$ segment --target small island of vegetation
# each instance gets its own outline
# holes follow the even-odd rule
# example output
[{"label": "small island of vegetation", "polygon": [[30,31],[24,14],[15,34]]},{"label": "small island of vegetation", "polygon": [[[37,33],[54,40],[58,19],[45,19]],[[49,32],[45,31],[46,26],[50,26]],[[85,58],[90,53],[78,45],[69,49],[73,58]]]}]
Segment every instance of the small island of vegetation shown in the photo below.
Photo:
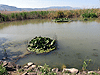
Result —
[{"label": "small island of vegetation", "polygon": [[27,50],[35,53],[36,54],[44,54],[52,51],[56,49],[55,43],[56,41],[49,38],[39,36],[41,37],[37,37],[37,36],[33,39],[29,41],[31,42],[29,42]]}]

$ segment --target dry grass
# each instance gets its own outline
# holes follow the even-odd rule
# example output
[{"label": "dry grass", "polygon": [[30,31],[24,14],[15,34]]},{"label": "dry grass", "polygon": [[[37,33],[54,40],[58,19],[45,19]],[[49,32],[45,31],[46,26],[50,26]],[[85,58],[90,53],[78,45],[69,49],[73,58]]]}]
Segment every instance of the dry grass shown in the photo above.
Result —
[{"label": "dry grass", "polygon": [[1,14],[7,14],[16,13],[25,12],[23,11],[0,11]]}]

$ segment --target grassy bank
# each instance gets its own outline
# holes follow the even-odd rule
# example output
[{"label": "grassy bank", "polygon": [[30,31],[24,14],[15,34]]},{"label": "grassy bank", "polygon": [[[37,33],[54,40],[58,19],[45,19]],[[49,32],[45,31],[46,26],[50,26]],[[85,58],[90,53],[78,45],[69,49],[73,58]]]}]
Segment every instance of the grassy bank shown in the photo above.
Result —
[{"label": "grassy bank", "polygon": [[26,11],[21,12],[17,12],[11,13],[13,12],[9,13],[7,13],[8,11],[3,12],[5,13],[0,13],[0,22],[11,21],[21,20],[30,19],[47,19],[62,18],[80,18],[78,17],[87,18],[100,18],[100,9],[79,9],[77,10],[65,10],[51,11],[36,11],[24,12]]}]

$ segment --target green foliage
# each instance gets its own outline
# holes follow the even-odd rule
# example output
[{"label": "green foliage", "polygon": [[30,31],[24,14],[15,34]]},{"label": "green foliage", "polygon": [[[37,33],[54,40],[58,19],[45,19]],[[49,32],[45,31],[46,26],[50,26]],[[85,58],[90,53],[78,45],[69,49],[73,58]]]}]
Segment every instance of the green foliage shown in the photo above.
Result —
[{"label": "green foliage", "polygon": [[68,18],[57,18],[52,21],[59,22],[68,22],[72,21]]},{"label": "green foliage", "polygon": [[89,73],[89,75],[100,75],[98,73],[94,72],[93,73]]},{"label": "green foliage", "polygon": [[9,20],[8,15],[2,14],[1,17],[2,15],[1,19],[2,17],[2,21],[8,21]]},{"label": "green foliage", "polygon": [[2,67],[2,65],[0,65],[0,75],[7,75],[7,71],[5,67]]},{"label": "green foliage", "polygon": [[53,72],[52,71],[50,67],[48,67],[50,66],[45,63],[46,64],[42,67],[40,67],[40,71],[43,73],[40,75],[57,75],[57,73]]},{"label": "green foliage", "polygon": [[84,60],[82,68],[84,70],[86,70],[88,65],[90,64],[91,60],[91,59],[87,60]]},{"label": "green foliage", "polygon": [[23,12],[14,13],[6,14],[1,14],[0,12],[0,22],[8,21],[19,20],[29,19],[44,18],[53,18],[51,19],[56,18],[67,18],[65,17],[69,18],[73,18],[76,17],[74,18],[82,16],[84,18],[96,18],[100,16],[100,10],[98,9],[80,9],[78,10],[71,10],[57,11],[37,11]]},{"label": "green foliage", "polygon": [[11,13],[11,18],[15,18],[15,14],[13,13]]},{"label": "green foliage", "polygon": [[85,13],[81,15],[83,16],[81,17],[86,18],[97,18],[97,17],[96,13]]}]

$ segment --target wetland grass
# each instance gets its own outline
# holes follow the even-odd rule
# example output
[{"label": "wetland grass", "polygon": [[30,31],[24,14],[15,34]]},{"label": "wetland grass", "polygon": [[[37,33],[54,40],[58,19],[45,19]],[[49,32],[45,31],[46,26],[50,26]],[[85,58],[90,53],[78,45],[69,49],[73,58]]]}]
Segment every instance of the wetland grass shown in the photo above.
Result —
[{"label": "wetland grass", "polygon": [[[11,21],[21,20],[30,19],[48,19],[63,18],[80,18],[78,17],[87,18],[99,18],[100,16],[100,9],[78,9],[74,10],[63,10],[49,11],[33,11],[25,12],[27,11],[19,12],[15,11],[17,12],[13,12],[6,14],[3,12],[4,13],[0,13],[0,22]],[[10,11],[5,11],[6,13]]]}]

